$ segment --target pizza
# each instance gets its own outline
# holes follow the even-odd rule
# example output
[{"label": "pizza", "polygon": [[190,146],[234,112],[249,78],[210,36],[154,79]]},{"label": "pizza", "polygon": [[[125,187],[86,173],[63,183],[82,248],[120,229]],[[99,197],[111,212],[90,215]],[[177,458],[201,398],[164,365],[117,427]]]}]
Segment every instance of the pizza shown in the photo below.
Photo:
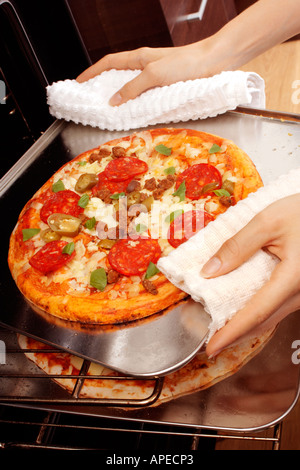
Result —
[{"label": "pizza", "polygon": [[262,186],[262,180],[253,162],[235,143],[225,138],[191,129],[156,128],[135,132],[130,135],[112,140],[93,149],[84,152],[63,166],[35,193],[22,210],[10,238],[8,262],[13,278],[24,297],[34,309],[61,319],[88,324],[119,324],[143,318],[164,310],[186,297],[185,293],[169,282],[156,266],[160,257],[166,256],[230,207]]},{"label": "pizza", "polygon": [[[233,375],[257,355],[272,337],[274,330],[269,330],[257,337],[245,340],[238,345],[229,347],[213,358],[209,359],[204,351],[200,351],[188,364],[176,371],[171,373],[160,379],[162,383],[159,390],[155,391],[156,379],[145,379],[123,376],[119,373],[97,363],[91,362],[81,381],[80,390],[76,398],[82,399],[86,398],[104,400],[109,400],[108,404],[112,404],[129,409],[128,406],[157,406],[183,396],[206,389]],[[72,395],[77,388],[77,384],[84,361],[82,358],[61,350],[54,352],[47,352],[48,346],[44,343],[23,335],[18,335],[18,342],[26,357],[47,374],[59,385]]]}]

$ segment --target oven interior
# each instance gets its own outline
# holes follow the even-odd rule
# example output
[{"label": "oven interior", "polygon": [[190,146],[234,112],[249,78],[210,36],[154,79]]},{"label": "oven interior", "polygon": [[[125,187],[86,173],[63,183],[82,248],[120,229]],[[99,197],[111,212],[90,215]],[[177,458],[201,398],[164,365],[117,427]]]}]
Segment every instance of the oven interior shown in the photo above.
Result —
[{"label": "oven interior", "polygon": [[[24,2],[14,2],[0,1],[0,79],[5,88],[5,96],[0,105],[1,119],[3,123],[1,135],[1,177],[5,174],[45,131],[53,122],[46,105],[45,96],[45,86],[55,80],[73,77],[90,64],[91,60],[74,25],[74,19],[70,14],[68,2],[56,2],[58,10],[47,7],[49,12],[37,2],[27,2],[28,8],[24,8]],[[282,422],[260,432],[238,433],[188,427],[115,418],[111,419],[82,412],[85,405],[79,402],[58,410],[53,408],[51,395],[40,404],[19,399],[16,392],[16,399],[2,402],[0,406],[0,450],[7,451],[21,449],[60,450],[73,450],[140,451],[185,453],[192,450],[207,450],[222,449],[224,445],[230,448],[238,444],[240,448],[247,448],[249,443],[263,449],[280,449]],[[36,380],[52,381],[47,377],[40,378],[40,370],[32,370],[29,376],[23,373],[21,356],[23,355],[16,345],[16,332],[0,326],[0,338],[6,345],[6,364],[5,369],[0,363],[0,390],[13,387],[17,390],[29,382],[33,387]],[[171,38],[165,37],[166,45]]]},{"label": "oven interior", "polygon": [[[28,371],[24,365],[27,360],[17,344],[15,331],[0,327],[0,336],[6,345],[6,364],[0,366],[0,392],[2,397],[9,390],[14,390],[15,395],[11,394],[8,399],[4,399],[0,407],[0,449],[4,451],[34,449],[49,451],[68,450],[94,451],[99,450],[107,452],[117,451],[121,452],[186,453],[192,451],[228,449],[237,445],[242,449],[254,444],[256,449],[275,450],[280,448],[281,431],[282,427],[281,422],[258,432],[230,432],[186,426],[139,420],[113,418],[101,416],[101,406],[106,406],[105,399],[101,402],[90,400],[87,405],[85,399],[73,399],[74,395],[65,401],[65,395],[59,391],[61,387],[56,384],[33,364]],[[45,388],[48,392],[30,400],[21,393],[28,388],[32,390]],[[84,376],[84,366],[78,380]],[[58,406],[59,399],[63,405]],[[95,405],[97,411],[92,410]],[[63,404],[69,402],[68,406]]]}]

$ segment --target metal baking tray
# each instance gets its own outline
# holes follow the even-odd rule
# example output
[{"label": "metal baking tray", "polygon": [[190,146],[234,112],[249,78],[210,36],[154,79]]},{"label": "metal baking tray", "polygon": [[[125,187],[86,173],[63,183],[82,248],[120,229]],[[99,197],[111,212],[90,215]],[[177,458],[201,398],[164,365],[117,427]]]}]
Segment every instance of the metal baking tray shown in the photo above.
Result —
[{"label": "metal baking tray", "polygon": [[[77,413],[85,413],[128,419],[156,421],[205,427],[237,429],[255,429],[270,425],[281,419],[295,405],[299,392],[299,369],[291,360],[293,351],[291,347],[299,331],[299,321],[296,314],[286,319],[278,329],[274,337],[264,350],[237,374],[209,389],[148,410],[128,410],[126,412],[113,408],[98,407],[76,406],[71,405],[67,408]],[[63,164],[87,149],[95,147],[111,139],[128,134],[128,132],[108,132],[71,123],[56,121],[34,145],[0,181],[0,208],[5,216],[2,228],[4,251],[6,256],[10,234],[24,204],[45,181]],[[167,125],[171,127],[189,127],[220,135],[232,139],[247,152],[256,165],[265,183],[300,165],[300,128],[297,116],[261,110],[242,109],[210,119]],[[83,356],[78,345],[75,352],[70,342],[70,335],[65,325],[52,323],[31,309],[20,294],[11,278],[5,259],[0,277],[1,301],[0,324],[15,331],[27,334],[50,344]],[[85,332],[90,340],[92,336],[89,332]]]}]

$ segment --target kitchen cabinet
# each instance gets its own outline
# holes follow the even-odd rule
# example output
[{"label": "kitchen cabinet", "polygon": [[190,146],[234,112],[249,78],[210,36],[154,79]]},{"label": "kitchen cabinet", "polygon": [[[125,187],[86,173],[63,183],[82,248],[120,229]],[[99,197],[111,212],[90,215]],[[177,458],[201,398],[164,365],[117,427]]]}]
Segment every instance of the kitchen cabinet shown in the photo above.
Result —
[{"label": "kitchen cabinet", "polygon": [[[166,19],[168,27],[174,46],[179,46],[201,40],[215,33],[233,18],[258,1],[259,0],[159,0]],[[300,34],[290,39],[300,39]]]},{"label": "kitchen cabinet", "polygon": [[91,62],[95,62],[108,53],[113,53],[145,46],[152,47],[158,47],[173,46],[172,40],[162,8],[159,0],[84,0],[66,0],[71,15],[75,24],[83,45]]},{"label": "kitchen cabinet", "polygon": [[215,33],[229,21],[237,15],[236,1],[232,0],[160,0],[161,5],[167,22],[174,46],[182,45],[203,39]]},{"label": "kitchen cabinet", "polygon": [[92,63],[109,53],[135,49],[143,46],[154,47],[179,46],[203,39],[213,34],[255,1],[253,0],[108,0],[65,0],[84,49],[88,58]]},{"label": "kitchen cabinet", "polygon": [[154,47],[177,46],[203,39],[217,31],[237,14],[236,0],[113,0],[84,0],[66,0],[68,6],[79,34],[89,57],[92,62],[98,60],[107,53],[133,49],[144,46]]}]

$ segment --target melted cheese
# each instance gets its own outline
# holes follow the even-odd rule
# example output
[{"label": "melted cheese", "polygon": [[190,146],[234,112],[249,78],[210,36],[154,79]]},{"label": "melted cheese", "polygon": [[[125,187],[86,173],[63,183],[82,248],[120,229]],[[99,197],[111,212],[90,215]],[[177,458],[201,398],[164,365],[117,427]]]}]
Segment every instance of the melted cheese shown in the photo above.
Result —
[{"label": "melted cheese", "polygon": [[82,240],[75,243],[75,250],[76,254],[74,258],[68,263],[66,267],[48,276],[42,276],[41,280],[45,283],[52,282],[61,283],[67,280],[69,281],[70,285],[75,291],[84,292],[89,287],[90,279],[90,273],[99,267],[106,256],[104,252],[97,251],[89,257],[85,257],[86,250]]},{"label": "melted cheese", "polygon": [[[153,177],[158,181],[167,177],[164,170],[170,167],[175,167],[176,171],[181,172],[188,167],[188,160],[194,163],[214,163],[222,175],[223,180],[228,179],[234,182],[238,179],[230,172],[225,170],[225,164],[219,161],[218,154],[209,154],[208,151],[213,144],[208,142],[201,144],[200,148],[193,147],[190,143],[181,143],[185,134],[177,136],[170,136],[170,143],[164,135],[156,136],[153,142],[151,133],[147,131],[141,131],[138,136],[134,136],[130,139],[119,142],[118,146],[128,149],[128,155],[134,155],[148,164],[149,171],[139,178],[143,189],[145,181]],[[142,212],[130,223],[133,229],[138,225],[146,227],[145,233],[158,240],[162,250],[162,256],[166,256],[174,249],[169,243],[167,239],[170,224],[169,215],[176,211],[205,210],[214,214],[218,209],[218,204],[209,197],[196,201],[180,201],[178,197],[173,195],[175,189],[175,185],[164,192],[160,200],[155,201],[150,212]],[[81,240],[76,242],[75,249],[76,255],[66,266],[57,272],[40,278],[46,285],[52,282],[59,283],[68,280],[70,287],[69,292],[78,295],[89,291],[90,273],[101,266],[106,267],[106,254],[98,249],[98,238],[85,246]],[[92,173],[97,174],[103,172],[113,157],[109,156],[91,163],[87,162],[83,165],[79,165],[77,161],[71,163],[55,175],[55,180],[61,179],[66,189],[75,190],[76,183],[80,175],[84,173]],[[89,202],[84,211],[84,215],[89,218],[95,217],[97,222],[101,221],[110,228],[118,227],[118,223],[115,216],[115,209],[113,204],[106,204],[101,199],[91,196]],[[122,288],[116,291],[109,285],[106,289],[111,299],[119,297],[133,297],[139,294],[140,276],[128,278],[129,282],[122,284]],[[171,146],[173,150],[171,156],[163,156],[152,150],[160,143]],[[36,251],[45,243],[39,237],[33,240]],[[88,230],[83,225],[82,230],[90,235],[97,237],[96,225],[93,230]],[[225,144],[221,148],[221,153],[227,149]],[[144,188],[142,191],[147,194],[153,194]],[[186,155],[186,163],[179,156]],[[71,238],[63,237],[66,241],[70,242]],[[106,146],[110,151],[112,146]],[[24,266],[28,266],[27,259]],[[36,210],[40,208],[37,203]],[[43,228],[48,227],[43,224]]]},{"label": "melted cheese", "polygon": [[96,221],[101,221],[105,223],[109,228],[118,226],[118,224],[115,218],[115,212],[113,204],[106,204],[100,199],[96,197],[91,197],[89,202],[84,211],[84,214],[89,218],[95,217]]}]

